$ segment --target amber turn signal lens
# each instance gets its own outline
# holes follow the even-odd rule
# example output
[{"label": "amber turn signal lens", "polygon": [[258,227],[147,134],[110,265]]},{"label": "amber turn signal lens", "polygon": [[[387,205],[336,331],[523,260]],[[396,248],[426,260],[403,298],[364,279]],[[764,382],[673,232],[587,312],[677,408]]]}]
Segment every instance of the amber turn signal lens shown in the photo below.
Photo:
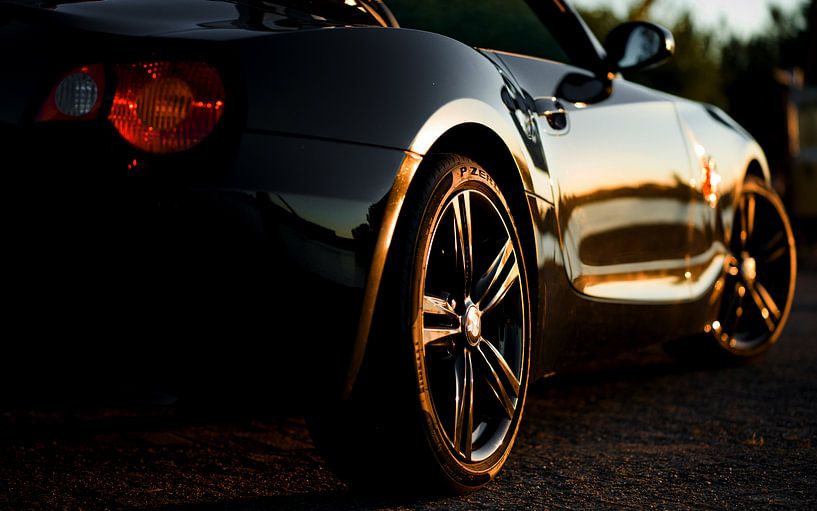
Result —
[{"label": "amber turn signal lens", "polygon": [[224,89],[219,73],[210,65],[197,62],[176,62],[158,61],[116,66],[117,86],[109,118],[123,138],[138,148],[151,153],[168,153],[186,150],[199,143],[213,131],[220,120],[224,107]]},{"label": "amber turn signal lens", "polygon": [[158,130],[165,131],[173,129],[183,122],[190,115],[191,107],[194,97],[191,89],[186,82],[177,78],[162,78],[148,83],[137,96],[135,113],[144,126],[148,126]]}]

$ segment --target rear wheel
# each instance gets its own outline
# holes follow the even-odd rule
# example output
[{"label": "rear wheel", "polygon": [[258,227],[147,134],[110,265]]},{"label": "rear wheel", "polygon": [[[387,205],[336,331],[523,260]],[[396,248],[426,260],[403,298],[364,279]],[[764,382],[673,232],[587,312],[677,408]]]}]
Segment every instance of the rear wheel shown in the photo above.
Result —
[{"label": "rear wheel", "polygon": [[406,200],[390,256],[388,277],[378,301],[378,323],[353,400],[341,406],[343,428],[338,427],[337,414],[331,422],[314,420],[316,441],[323,445],[340,472],[355,483],[417,489],[418,485],[462,493],[481,487],[496,475],[510,452],[520,421],[527,387],[530,353],[530,303],[521,243],[507,200],[490,174],[474,162],[458,155],[428,161]]}]

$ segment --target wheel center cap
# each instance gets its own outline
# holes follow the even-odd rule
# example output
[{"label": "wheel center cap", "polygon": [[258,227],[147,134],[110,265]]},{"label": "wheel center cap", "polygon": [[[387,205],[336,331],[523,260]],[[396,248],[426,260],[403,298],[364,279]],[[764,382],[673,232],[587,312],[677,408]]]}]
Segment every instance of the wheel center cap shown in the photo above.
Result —
[{"label": "wheel center cap", "polygon": [[470,345],[475,346],[478,344],[481,333],[481,324],[480,313],[475,305],[471,305],[466,312],[463,320],[466,336]]},{"label": "wheel center cap", "polygon": [[756,278],[756,271],[757,273],[756,263],[755,259],[751,257],[747,257],[742,260],[741,266],[741,272],[744,278],[748,282],[753,282]]}]

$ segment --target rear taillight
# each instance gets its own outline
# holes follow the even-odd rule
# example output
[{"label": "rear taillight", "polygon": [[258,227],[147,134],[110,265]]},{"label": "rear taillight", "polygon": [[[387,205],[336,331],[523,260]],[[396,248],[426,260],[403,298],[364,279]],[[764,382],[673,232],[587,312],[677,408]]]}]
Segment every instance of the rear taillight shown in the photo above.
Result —
[{"label": "rear taillight", "polygon": [[104,68],[98,64],[75,68],[63,76],[52,89],[37,117],[37,121],[86,120],[96,118],[99,113],[105,81]]},{"label": "rear taillight", "polygon": [[117,87],[109,118],[123,138],[141,150],[154,153],[169,153],[185,150],[199,143],[214,130],[220,119],[224,109],[225,93],[220,74],[211,66],[206,63],[157,61],[116,66]]}]

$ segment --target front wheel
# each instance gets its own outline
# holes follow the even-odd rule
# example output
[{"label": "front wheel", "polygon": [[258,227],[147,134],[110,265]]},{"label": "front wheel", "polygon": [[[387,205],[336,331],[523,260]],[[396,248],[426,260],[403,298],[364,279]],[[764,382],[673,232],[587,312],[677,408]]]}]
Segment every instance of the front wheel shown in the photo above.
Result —
[{"label": "front wheel", "polygon": [[715,287],[722,293],[715,319],[706,326],[704,335],[667,344],[670,353],[691,362],[741,362],[764,353],[777,342],[788,319],[794,296],[796,276],[796,250],[794,236],[782,202],[775,192],[761,181],[750,177],[744,185],[736,206],[725,273]]},{"label": "front wheel", "polygon": [[744,185],[736,211],[730,245],[730,252],[724,284],[724,293],[717,321],[713,322],[710,328],[716,343],[731,356],[741,358],[752,357],[768,350],[778,339],[788,319],[794,296],[796,273],[796,250],[794,236],[782,202],[776,193],[759,180],[750,179]]},{"label": "front wheel", "polygon": [[427,161],[407,197],[390,254],[387,276],[377,307],[378,323],[352,403],[344,405],[341,435],[336,415],[329,428],[318,427],[315,435],[339,470],[353,482],[401,487],[435,487],[460,493],[480,488],[497,474],[509,454],[520,423],[527,387],[531,347],[530,299],[520,236],[509,203],[491,174],[470,159],[448,155]]}]

